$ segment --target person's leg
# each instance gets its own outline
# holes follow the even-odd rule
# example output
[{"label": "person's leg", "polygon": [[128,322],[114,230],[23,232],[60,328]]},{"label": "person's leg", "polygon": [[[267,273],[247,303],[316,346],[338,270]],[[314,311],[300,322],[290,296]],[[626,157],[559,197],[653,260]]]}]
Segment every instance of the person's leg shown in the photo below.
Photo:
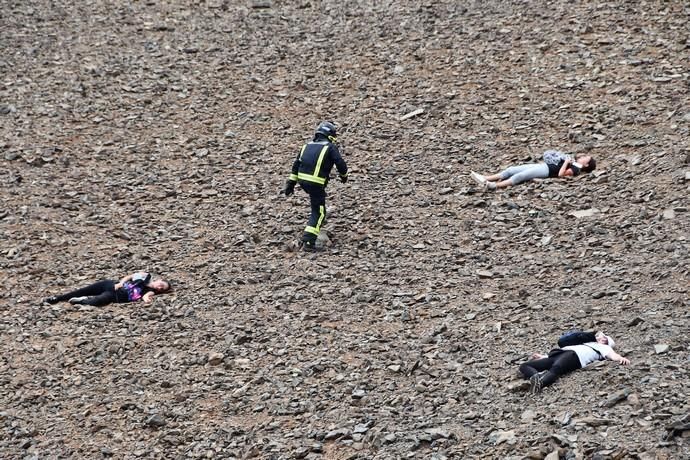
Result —
[{"label": "person's leg", "polygon": [[512,166],[496,174],[489,176],[484,176],[487,181],[493,182],[497,181],[504,180],[519,172],[524,168],[530,165],[520,165],[516,166]]},{"label": "person's leg", "polygon": [[96,296],[87,297],[72,303],[78,304],[82,304],[96,306],[103,306],[112,303],[116,300],[115,295],[115,291],[110,291],[104,292]]},{"label": "person's leg", "polygon": [[325,188],[319,185],[307,184],[302,184],[303,189],[309,194],[311,212],[309,220],[305,228],[302,240],[306,246],[313,248],[320,231],[321,227],[324,223],[326,215],[326,210],[325,205],[326,195]]},{"label": "person's leg", "polygon": [[514,175],[519,173],[524,170],[529,168],[532,164],[526,164],[524,165],[512,166],[498,173],[489,176],[485,176],[476,173],[472,171],[470,174],[473,180],[491,190],[496,188],[495,181],[504,181]]},{"label": "person's leg", "polygon": [[574,351],[569,350],[559,354],[555,357],[554,362],[550,369],[541,377],[541,386],[544,387],[551,385],[560,377],[573,371],[581,368],[581,364],[577,355]]},{"label": "person's leg", "polygon": [[538,163],[536,164],[527,164],[509,168],[499,174],[501,181],[496,183],[496,188],[504,188],[519,184],[536,178],[549,178],[549,167],[544,163]]},{"label": "person's leg", "polygon": [[93,296],[97,296],[106,292],[114,291],[115,282],[112,280],[102,280],[79,289],[54,297],[56,302],[65,301],[75,297]]},{"label": "person's leg", "polygon": [[534,375],[542,371],[550,369],[553,364],[554,360],[551,358],[548,357],[529,361],[520,365],[519,370],[521,372],[525,379],[529,379]]}]

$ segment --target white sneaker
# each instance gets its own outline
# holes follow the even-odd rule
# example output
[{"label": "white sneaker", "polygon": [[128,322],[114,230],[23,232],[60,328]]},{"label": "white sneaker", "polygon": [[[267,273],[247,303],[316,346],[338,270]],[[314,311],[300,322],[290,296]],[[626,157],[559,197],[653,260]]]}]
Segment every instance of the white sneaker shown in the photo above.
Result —
[{"label": "white sneaker", "polygon": [[470,177],[478,184],[482,186],[485,186],[487,182],[487,179],[483,176],[473,171],[470,172]]},{"label": "white sneaker", "polygon": [[82,304],[82,302],[88,298],[87,296],[83,296],[81,297],[74,297],[69,299],[69,303],[72,304]]}]

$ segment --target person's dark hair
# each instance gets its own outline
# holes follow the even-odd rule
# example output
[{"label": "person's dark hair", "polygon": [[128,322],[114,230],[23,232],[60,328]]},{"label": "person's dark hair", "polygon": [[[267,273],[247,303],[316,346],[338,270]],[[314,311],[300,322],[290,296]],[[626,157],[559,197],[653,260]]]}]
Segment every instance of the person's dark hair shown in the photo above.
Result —
[{"label": "person's dark hair", "polygon": [[588,173],[596,169],[596,161],[593,159],[595,158],[590,157],[590,160],[587,165],[582,167],[581,171],[584,172]]}]

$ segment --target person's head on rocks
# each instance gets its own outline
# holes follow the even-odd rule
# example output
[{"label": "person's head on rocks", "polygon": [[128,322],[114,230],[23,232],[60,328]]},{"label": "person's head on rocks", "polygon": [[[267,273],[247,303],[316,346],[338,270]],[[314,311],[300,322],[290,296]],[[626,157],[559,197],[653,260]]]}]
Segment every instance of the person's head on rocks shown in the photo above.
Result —
[{"label": "person's head on rocks", "polygon": [[598,331],[595,336],[598,343],[610,346],[612,349],[615,345],[615,344],[614,340],[603,332],[602,331]]},{"label": "person's head on rocks", "polygon": [[585,154],[576,154],[576,161],[582,166],[581,171],[587,173],[596,170],[596,162],[592,156]]},{"label": "person's head on rocks", "polygon": [[170,282],[161,278],[159,278],[149,282],[148,286],[156,292],[154,293],[160,294],[168,292],[172,289]]}]

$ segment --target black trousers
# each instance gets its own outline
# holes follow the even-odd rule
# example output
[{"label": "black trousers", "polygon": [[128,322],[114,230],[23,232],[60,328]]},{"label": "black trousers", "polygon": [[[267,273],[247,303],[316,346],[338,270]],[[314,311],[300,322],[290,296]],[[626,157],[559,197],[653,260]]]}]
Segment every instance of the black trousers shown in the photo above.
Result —
[{"label": "black trousers", "polygon": [[325,203],[326,197],[325,187],[320,185],[306,182],[300,182],[300,186],[305,192],[309,194],[310,200],[311,214],[303,235],[302,241],[309,244],[314,244],[320,232],[321,226],[325,223],[326,213]]},{"label": "black trousers", "polygon": [[94,306],[102,306],[118,301],[115,289],[115,281],[111,280],[102,280],[97,282],[76,290],[57,296],[58,301],[66,301],[75,297],[89,297],[85,300],[82,303]]},{"label": "black trousers", "polygon": [[580,360],[575,352],[571,350],[554,349],[550,352],[548,357],[529,361],[521,365],[519,369],[525,378],[527,379],[540,372],[547,371],[541,378],[542,384],[545,387],[552,384],[560,377],[573,371],[581,368]]}]

